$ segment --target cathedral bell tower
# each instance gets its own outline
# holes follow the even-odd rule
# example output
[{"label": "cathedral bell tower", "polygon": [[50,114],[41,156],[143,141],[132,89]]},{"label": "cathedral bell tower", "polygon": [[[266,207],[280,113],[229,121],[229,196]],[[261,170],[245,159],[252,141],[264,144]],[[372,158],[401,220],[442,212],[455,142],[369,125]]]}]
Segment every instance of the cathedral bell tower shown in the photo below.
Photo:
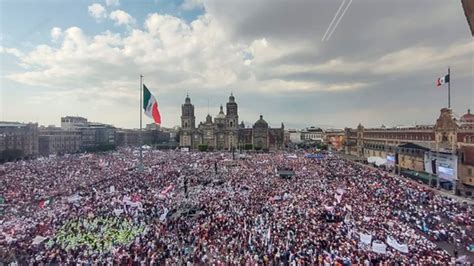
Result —
[{"label": "cathedral bell tower", "polygon": [[191,104],[191,100],[188,94],[186,98],[185,97],[185,102],[182,106],[181,124],[180,141],[180,146],[183,147],[192,147],[192,134],[195,128],[195,124],[194,105]]},{"label": "cathedral bell tower", "polygon": [[232,93],[231,94],[229,98],[229,102],[226,105],[226,128],[230,129],[234,129],[238,128],[238,107],[234,97]]}]

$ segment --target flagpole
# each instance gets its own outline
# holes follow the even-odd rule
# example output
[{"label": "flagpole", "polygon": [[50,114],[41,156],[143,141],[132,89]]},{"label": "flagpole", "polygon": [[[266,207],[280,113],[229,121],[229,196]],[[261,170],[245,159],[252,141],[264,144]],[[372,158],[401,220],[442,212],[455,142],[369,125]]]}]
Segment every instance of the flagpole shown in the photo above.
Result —
[{"label": "flagpole", "polygon": [[143,86],[143,75],[140,75],[140,87],[139,91],[140,95],[140,106],[139,104],[140,112],[140,123],[139,140],[140,150],[139,148],[140,154],[139,171],[142,172],[143,170],[143,154],[142,145],[143,147],[142,138],[142,112],[143,106],[142,108],[143,102],[142,98],[143,96],[143,92],[142,94]]},{"label": "flagpole", "polygon": [[449,110],[451,108],[450,101],[450,86],[451,80],[450,71],[450,67],[448,67],[448,76],[449,80],[448,85],[448,106]]}]

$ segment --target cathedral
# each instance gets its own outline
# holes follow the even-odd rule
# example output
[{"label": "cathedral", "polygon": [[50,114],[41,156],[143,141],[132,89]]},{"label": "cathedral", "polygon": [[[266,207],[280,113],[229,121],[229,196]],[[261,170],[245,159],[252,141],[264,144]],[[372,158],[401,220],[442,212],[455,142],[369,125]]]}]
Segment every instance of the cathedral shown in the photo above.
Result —
[{"label": "cathedral", "polygon": [[284,126],[282,123],[281,128],[270,128],[262,115],[255,123],[252,128],[246,128],[242,121],[239,125],[238,105],[235,101],[235,97],[231,94],[227,103],[225,113],[221,104],[219,114],[213,119],[209,113],[205,121],[201,122],[196,126],[194,110],[194,106],[191,102],[189,95],[185,98],[185,102],[182,106],[181,125],[181,129],[179,133],[180,147],[188,147],[192,149],[198,149],[200,145],[205,145],[211,150],[222,150],[241,149],[244,147],[259,150],[275,150],[284,148]]}]

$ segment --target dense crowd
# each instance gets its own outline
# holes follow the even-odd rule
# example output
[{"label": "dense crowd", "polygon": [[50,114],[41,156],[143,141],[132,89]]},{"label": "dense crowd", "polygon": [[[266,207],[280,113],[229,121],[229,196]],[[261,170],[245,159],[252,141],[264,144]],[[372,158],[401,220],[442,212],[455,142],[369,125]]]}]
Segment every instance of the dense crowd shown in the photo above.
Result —
[{"label": "dense crowd", "polygon": [[[290,153],[253,154],[233,159],[230,153],[190,153],[171,151],[146,150],[144,156],[144,172],[137,168],[137,150],[123,149],[115,152],[96,154],[79,154],[10,163],[0,165],[0,196],[3,202],[0,208],[0,261],[17,264],[93,264],[97,263],[150,265],[155,264],[249,264],[306,264],[337,265],[390,263],[409,264],[448,264],[457,259],[438,245],[444,243],[464,250],[474,243],[472,226],[474,222],[472,207],[435,193],[428,189],[397,176],[348,161],[331,154],[308,156],[303,153]],[[278,169],[294,170],[292,178],[279,178]]]}]

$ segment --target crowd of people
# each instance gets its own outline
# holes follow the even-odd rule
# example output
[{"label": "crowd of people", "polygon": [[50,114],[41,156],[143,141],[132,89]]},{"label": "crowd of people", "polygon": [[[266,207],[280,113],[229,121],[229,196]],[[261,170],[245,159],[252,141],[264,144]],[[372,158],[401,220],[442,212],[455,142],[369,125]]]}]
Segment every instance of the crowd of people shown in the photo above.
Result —
[{"label": "crowd of people", "polygon": [[[323,265],[380,264],[447,264],[456,262],[456,255],[441,248],[443,243],[464,250],[474,243],[472,226],[474,222],[472,206],[448,198],[398,176],[349,161],[329,153],[313,156],[302,153],[277,152],[233,157],[231,153],[200,153],[173,151],[146,150],[144,154],[144,170],[138,167],[138,151],[130,148],[106,153],[69,155],[8,163],[0,165],[0,262],[18,264],[118,264],[123,265],[187,264],[292,265],[315,264]],[[295,172],[291,178],[279,178],[278,169],[286,169]]]}]

